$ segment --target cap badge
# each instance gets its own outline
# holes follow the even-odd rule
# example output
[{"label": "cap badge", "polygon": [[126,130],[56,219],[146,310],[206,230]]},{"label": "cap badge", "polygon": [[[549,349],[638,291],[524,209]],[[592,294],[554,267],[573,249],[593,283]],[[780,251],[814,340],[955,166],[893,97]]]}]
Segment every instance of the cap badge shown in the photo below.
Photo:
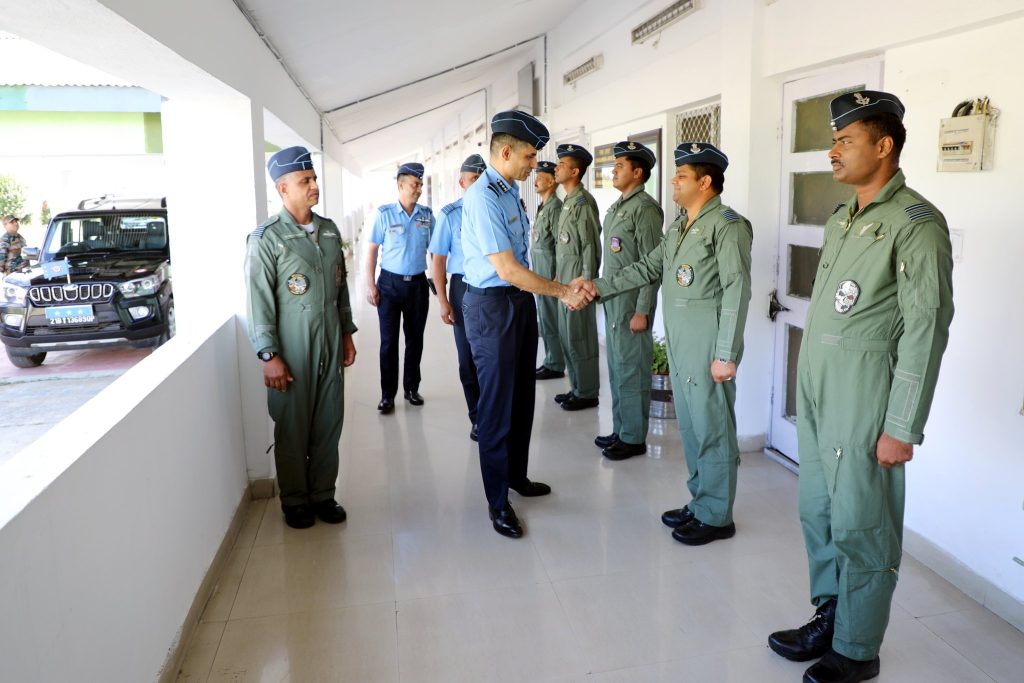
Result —
[{"label": "cap badge", "polygon": [[700,147],[695,143],[691,145],[690,151],[692,154],[696,154],[701,152],[702,151]]},{"label": "cap badge", "polygon": [[858,92],[853,95],[855,102],[859,105],[863,106],[869,104],[871,101],[869,97],[865,96]]},{"label": "cap badge", "polygon": [[572,152],[576,150],[575,149],[573,145],[568,145],[566,148],[567,153],[568,152]]},{"label": "cap badge", "polygon": [[635,150],[637,147],[635,143],[636,142],[629,142],[628,146],[626,147],[630,150]]}]

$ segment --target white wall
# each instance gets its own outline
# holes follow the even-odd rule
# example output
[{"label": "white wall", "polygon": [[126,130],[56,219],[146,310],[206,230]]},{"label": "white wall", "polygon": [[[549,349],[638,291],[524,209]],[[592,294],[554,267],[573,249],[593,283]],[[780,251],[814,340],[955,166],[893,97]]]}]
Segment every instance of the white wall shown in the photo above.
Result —
[{"label": "white wall", "polygon": [[6,464],[0,482],[0,639],[0,681],[150,681],[156,678],[246,488],[234,318],[228,318],[200,333],[178,337],[156,351]]}]

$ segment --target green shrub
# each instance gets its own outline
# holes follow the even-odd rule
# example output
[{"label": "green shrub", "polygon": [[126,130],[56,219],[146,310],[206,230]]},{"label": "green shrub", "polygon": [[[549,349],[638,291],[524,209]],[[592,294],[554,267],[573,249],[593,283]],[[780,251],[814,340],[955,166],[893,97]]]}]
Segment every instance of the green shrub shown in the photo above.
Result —
[{"label": "green shrub", "polygon": [[664,337],[654,336],[652,365],[651,370],[652,374],[663,375],[669,374],[669,366],[668,359],[667,344]]}]

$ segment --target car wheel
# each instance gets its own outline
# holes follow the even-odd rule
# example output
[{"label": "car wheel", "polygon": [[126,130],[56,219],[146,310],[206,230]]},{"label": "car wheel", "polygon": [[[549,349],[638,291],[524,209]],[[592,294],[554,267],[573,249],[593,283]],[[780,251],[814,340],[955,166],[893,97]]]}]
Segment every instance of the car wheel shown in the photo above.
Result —
[{"label": "car wheel", "polygon": [[166,313],[166,329],[162,336],[161,336],[159,345],[162,345],[171,339],[176,334],[176,317],[173,300],[172,300]]},{"label": "car wheel", "polygon": [[10,347],[5,347],[8,358],[13,365],[19,368],[31,368],[36,367],[42,364],[47,354],[46,352],[30,354],[18,354],[11,351]]}]

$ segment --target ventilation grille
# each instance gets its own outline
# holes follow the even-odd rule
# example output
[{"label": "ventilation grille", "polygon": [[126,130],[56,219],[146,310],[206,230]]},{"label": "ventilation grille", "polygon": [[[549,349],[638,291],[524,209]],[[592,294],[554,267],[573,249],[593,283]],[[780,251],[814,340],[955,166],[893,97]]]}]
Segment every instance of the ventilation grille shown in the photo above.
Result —
[{"label": "ventilation grille", "polygon": [[689,15],[700,7],[698,0],[682,0],[672,4],[646,21],[631,30],[632,44],[639,44],[658,34],[670,25]]},{"label": "ventilation grille", "polygon": [[596,71],[602,67],[604,60],[603,55],[596,55],[577,67],[567,72],[563,75],[563,83],[567,86],[573,85],[580,79]]}]

